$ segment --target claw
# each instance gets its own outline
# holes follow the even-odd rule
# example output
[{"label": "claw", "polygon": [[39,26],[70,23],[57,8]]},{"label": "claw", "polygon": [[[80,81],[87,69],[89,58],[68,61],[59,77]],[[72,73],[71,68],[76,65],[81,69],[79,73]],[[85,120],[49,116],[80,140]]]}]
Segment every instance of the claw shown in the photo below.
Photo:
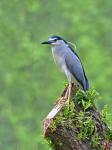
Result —
[{"label": "claw", "polygon": [[58,99],[55,103],[56,105],[65,103],[65,101],[68,106],[68,110],[70,110],[70,101],[71,93],[72,83],[69,83],[69,85],[64,96]]}]

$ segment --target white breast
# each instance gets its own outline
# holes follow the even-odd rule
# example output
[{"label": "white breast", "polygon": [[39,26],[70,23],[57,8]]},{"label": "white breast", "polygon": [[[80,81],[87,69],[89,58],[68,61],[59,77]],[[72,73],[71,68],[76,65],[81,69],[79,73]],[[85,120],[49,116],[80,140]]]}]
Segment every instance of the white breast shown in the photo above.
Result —
[{"label": "white breast", "polygon": [[57,53],[57,50],[53,48],[52,49],[52,53],[54,60],[56,64],[60,69],[61,71],[65,72],[66,65],[65,64],[64,53],[60,51],[60,52]]}]

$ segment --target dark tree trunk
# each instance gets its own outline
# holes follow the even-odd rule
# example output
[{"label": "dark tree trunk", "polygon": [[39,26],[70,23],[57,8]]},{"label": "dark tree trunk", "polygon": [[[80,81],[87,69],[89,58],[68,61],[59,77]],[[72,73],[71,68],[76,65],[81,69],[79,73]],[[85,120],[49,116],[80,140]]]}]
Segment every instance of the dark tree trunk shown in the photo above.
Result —
[{"label": "dark tree trunk", "polygon": [[[85,102],[76,100],[75,99],[69,111],[68,109],[67,111],[68,107],[66,107],[67,103],[67,100],[63,98],[66,92],[67,88],[68,87],[66,87],[58,101],[54,107],[48,115],[44,120],[44,135],[46,139],[50,140],[55,150],[111,150],[111,142],[108,137],[109,130],[106,124],[102,121],[102,117],[95,107],[94,103],[92,104],[88,101],[86,106],[82,105]],[[76,92],[76,88],[73,84],[72,86],[72,90],[71,95],[72,99],[75,96]]]}]

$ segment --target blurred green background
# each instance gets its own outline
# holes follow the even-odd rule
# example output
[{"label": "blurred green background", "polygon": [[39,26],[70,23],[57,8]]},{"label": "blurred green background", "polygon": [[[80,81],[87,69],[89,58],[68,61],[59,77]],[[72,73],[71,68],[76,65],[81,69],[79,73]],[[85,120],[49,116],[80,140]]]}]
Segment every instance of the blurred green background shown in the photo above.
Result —
[{"label": "blurred green background", "polygon": [[53,103],[60,94],[64,87],[64,83],[66,79],[63,74],[59,72],[52,59],[50,47],[41,45],[40,43],[52,35],[59,35],[77,45],[77,52],[83,63],[88,78],[91,85],[95,87],[100,94],[101,99],[97,102],[100,109],[106,104],[112,106],[111,100],[112,94],[111,88],[112,82],[112,1],[110,0],[105,1],[97,0],[92,1],[90,0],[83,1],[79,0],[38,0],[1,0],[0,3],[0,150],[50,150],[46,143],[45,144],[42,138],[42,121],[53,106]]}]

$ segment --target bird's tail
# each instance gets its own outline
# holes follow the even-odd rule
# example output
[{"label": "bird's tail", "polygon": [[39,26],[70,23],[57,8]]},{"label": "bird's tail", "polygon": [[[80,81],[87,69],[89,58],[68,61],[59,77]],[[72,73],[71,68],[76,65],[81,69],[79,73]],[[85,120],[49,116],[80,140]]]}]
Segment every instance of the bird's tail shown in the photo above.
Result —
[{"label": "bird's tail", "polygon": [[90,88],[88,80],[86,80],[86,90],[90,90],[88,89]]}]

